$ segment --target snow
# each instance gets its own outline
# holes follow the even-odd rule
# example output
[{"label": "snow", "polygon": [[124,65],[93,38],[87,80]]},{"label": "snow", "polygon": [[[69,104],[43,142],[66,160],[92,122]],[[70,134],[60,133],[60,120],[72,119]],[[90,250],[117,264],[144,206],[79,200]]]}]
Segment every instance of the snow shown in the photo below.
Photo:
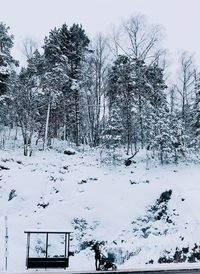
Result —
[{"label": "snow", "polygon": [[0,66],[0,73],[4,75],[9,75],[10,74],[9,70],[7,66]]},{"label": "snow", "polygon": [[71,233],[71,231],[64,229],[58,229],[60,230],[56,229],[47,229],[43,228],[45,229],[40,229],[34,230],[28,229],[24,232],[27,233],[52,233],[52,234],[56,233],[60,233],[62,234],[67,233]]},{"label": "snow", "polygon": [[[23,157],[21,149],[1,151],[0,165],[9,168],[9,170],[0,169],[0,250],[4,251],[5,221],[5,216],[8,216],[8,272],[15,272],[25,271],[26,241],[26,235],[23,231],[32,230],[71,231],[70,250],[76,253],[69,258],[69,271],[88,270],[94,270],[94,254],[89,247],[79,252],[80,243],[91,240],[106,241],[102,249],[105,254],[110,250],[118,254],[118,269],[137,269],[153,267],[145,264],[150,260],[154,260],[154,267],[158,267],[158,259],[165,250],[173,252],[177,247],[193,247],[195,243],[199,244],[200,214],[200,207],[199,200],[200,186],[199,182],[200,172],[198,164],[184,163],[177,165],[160,166],[152,162],[148,163],[148,170],[144,154],[140,153],[135,157],[136,163],[126,168],[122,161],[115,165],[102,164],[98,150],[76,151],[75,155],[66,155],[54,150],[44,152],[35,151],[32,157]],[[147,218],[149,213],[148,209],[153,206],[163,191],[172,189],[172,196],[168,203],[168,211],[174,223],[173,225],[163,221],[149,221],[150,228],[148,238],[141,237],[140,230],[133,232],[136,226],[140,227],[140,219]],[[4,271],[5,260],[4,256],[0,256],[0,271]],[[77,225],[83,226],[82,235],[78,229],[74,229],[74,219],[78,220]],[[11,190],[15,190],[16,196],[8,201]],[[128,256],[128,252],[132,252],[132,256]],[[181,267],[188,266],[185,262]],[[170,267],[162,265],[161,267]]]}]

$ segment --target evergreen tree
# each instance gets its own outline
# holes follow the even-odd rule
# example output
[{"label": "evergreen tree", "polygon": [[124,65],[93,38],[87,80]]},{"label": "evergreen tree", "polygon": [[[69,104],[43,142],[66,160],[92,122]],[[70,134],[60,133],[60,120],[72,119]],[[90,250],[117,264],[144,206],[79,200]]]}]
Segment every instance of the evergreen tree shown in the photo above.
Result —
[{"label": "evergreen tree", "polygon": [[123,130],[124,130],[123,126],[123,122],[121,118],[119,106],[118,108],[117,104],[114,108],[114,105],[110,111],[110,115],[105,128],[103,132],[102,131],[101,140],[102,148],[103,148],[102,152],[104,152],[106,160],[108,160],[115,164],[115,162],[118,158],[118,153],[116,153],[120,150],[122,143]]},{"label": "evergreen tree", "polygon": [[[57,78],[59,80],[56,81],[52,90],[56,90],[62,93],[61,99],[63,107],[63,112],[64,140],[71,135],[76,144],[79,145],[80,141],[80,129],[81,125],[80,104],[80,91],[81,69],[81,64],[84,59],[84,55],[87,50],[89,40],[85,33],[81,25],[73,24],[70,28],[64,23],[61,28],[52,30],[47,38],[45,38],[44,52],[45,56],[48,66],[49,76],[53,79]],[[68,132],[66,137],[66,131]]]},{"label": "evergreen tree", "polygon": [[105,129],[102,134],[102,142],[105,147],[112,150],[114,152],[116,148],[120,147],[120,146],[122,143],[122,137],[123,129],[122,120],[120,116],[120,109],[116,106],[117,107],[112,107],[107,125]]},{"label": "evergreen tree", "polygon": [[108,97],[110,110],[112,106],[118,104],[121,110],[124,128],[124,140],[127,145],[127,154],[131,151],[132,153],[132,144],[133,142],[136,150],[139,143],[143,149],[144,143],[148,144],[150,137],[147,129],[150,123],[150,117],[156,117],[155,113],[157,109],[161,110],[164,104],[166,104],[166,97],[163,91],[167,88],[163,79],[163,75],[162,71],[158,66],[154,65],[149,66],[145,65],[144,61],[140,61],[136,59],[132,60],[126,56],[119,56],[110,71],[109,76],[109,82]]},{"label": "evergreen tree", "polygon": [[191,112],[191,122],[190,137],[191,135],[190,141],[188,145],[189,147],[193,147],[195,152],[197,152],[200,146],[200,74],[195,71],[194,74],[194,82],[195,80],[194,87],[194,94],[195,92],[194,100]]},{"label": "evergreen tree", "polygon": [[[13,111],[11,92],[12,92],[14,84],[16,79],[16,75],[15,68],[18,64],[18,62],[14,60],[11,54],[11,50],[13,46],[13,42],[14,38],[13,35],[9,34],[9,29],[11,29],[4,24],[5,23],[0,22],[0,123],[2,126],[1,130],[4,129],[5,134],[6,132],[6,126],[9,126],[10,130],[11,130],[13,126],[16,122],[16,118]],[[2,148],[4,148],[6,139],[7,139],[6,134],[2,137]]]},{"label": "evergreen tree", "polygon": [[195,72],[195,97],[193,109],[194,116],[193,123],[193,127],[195,135],[198,136],[200,135],[200,74],[198,73],[196,74]]},{"label": "evergreen tree", "polygon": [[12,56],[11,55],[11,49],[13,46],[13,44],[14,36],[9,34],[9,29],[11,29],[1,22],[0,23],[0,96],[6,94],[8,91],[9,87],[9,83],[10,77],[14,68],[14,66],[18,65],[18,62],[14,60]]},{"label": "evergreen tree", "polygon": [[108,92],[107,94],[109,102],[109,108],[110,110],[117,105],[120,107],[124,126],[124,141],[127,145],[127,155],[132,150],[133,134],[133,130],[132,126],[133,122],[133,116],[134,110],[133,108],[135,100],[134,94],[135,88],[135,74],[134,67],[132,63],[127,56],[119,56],[118,57],[110,71],[109,75]]}]

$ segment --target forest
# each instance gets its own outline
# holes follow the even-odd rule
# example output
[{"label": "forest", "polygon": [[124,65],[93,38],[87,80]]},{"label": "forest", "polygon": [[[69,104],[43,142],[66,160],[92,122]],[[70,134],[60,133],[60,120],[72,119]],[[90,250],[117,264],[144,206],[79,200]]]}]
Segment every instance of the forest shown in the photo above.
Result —
[{"label": "forest", "polygon": [[200,147],[200,78],[199,69],[196,65],[194,56],[187,51],[181,52],[177,57],[178,71],[170,70],[170,54],[162,45],[164,34],[163,28],[158,25],[152,25],[144,15],[135,15],[125,20],[107,36],[99,32],[93,39],[89,38],[82,25],[75,23],[71,26],[64,24],[51,30],[44,39],[42,48],[37,48],[37,44],[32,40],[24,40],[23,47],[27,65],[23,68],[12,55],[12,50],[14,43],[14,36],[10,27],[2,22],[0,24],[0,143],[0,149],[5,149],[8,137],[5,132],[9,129],[16,132],[15,139],[17,139],[20,130],[23,137],[23,152],[25,156],[31,156],[33,151],[39,148],[43,150],[51,149],[53,140],[57,139],[73,143],[75,147],[86,146],[105,150],[114,158],[117,150],[122,149],[130,157],[135,155],[139,150],[144,149],[149,157],[158,159],[161,164],[174,163],[187,159],[193,154],[197,159]]}]

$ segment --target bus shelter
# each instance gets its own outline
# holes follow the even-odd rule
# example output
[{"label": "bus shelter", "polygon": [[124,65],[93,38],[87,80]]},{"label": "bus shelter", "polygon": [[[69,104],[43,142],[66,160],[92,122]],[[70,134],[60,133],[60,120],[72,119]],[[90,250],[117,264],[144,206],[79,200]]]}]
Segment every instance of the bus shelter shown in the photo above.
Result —
[{"label": "bus shelter", "polygon": [[35,231],[25,231],[27,236],[26,257],[26,265],[27,269],[32,268],[65,268],[69,266],[69,254],[70,236],[70,232],[62,230],[62,231],[37,230]]}]

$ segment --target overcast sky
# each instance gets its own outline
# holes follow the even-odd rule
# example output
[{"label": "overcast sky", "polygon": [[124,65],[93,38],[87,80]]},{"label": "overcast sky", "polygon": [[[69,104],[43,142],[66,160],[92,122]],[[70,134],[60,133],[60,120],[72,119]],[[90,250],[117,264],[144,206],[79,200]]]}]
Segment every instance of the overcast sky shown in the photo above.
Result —
[{"label": "overcast sky", "polygon": [[0,21],[2,21],[11,28],[11,32],[15,37],[15,47],[14,54],[19,60],[20,56],[20,46],[24,38],[31,37],[42,44],[45,35],[47,35],[52,28],[59,27],[65,22],[69,25],[76,23],[81,23],[90,37],[97,32],[108,32],[112,25],[119,24],[122,19],[127,19],[131,14],[140,13],[147,15],[150,23],[163,25],[166,30],[166,36],[165,46],[168,47],[173,54],[180,50],[186,50],[197,53],[196,57],[198,64],[200,55],[198,54],[200,43],[200,0],[0,0]]}]

